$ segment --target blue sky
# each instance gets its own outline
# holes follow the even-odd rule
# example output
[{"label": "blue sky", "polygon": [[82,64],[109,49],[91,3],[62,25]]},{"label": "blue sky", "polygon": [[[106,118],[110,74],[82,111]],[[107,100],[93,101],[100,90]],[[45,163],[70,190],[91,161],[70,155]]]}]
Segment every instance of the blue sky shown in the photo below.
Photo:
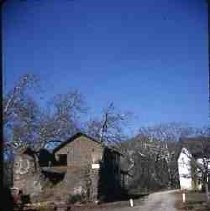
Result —
[{"label": "blue sky", "polygon": [[205,1],[197,0],[85,0],[29,0],[25,1],[15,0],[9,0],[4,4],[3,13],[3,52],[4,84],[7,89],[11,88],[15,81],[23,74],[29,72],[40,75],[42,88],[45,89],[41,96],[47,99],[56,94],[65,92],[72,88],[78,88],[86,98],[87,103],[92,109],[90,114],[99,114],[103,106],[112,101],[122,110],[131,111],[137,116],[130,127],[132,131],[141,126],[174,121],[179,121],[202,127],[208,123],[208,61],[207,6]]}]

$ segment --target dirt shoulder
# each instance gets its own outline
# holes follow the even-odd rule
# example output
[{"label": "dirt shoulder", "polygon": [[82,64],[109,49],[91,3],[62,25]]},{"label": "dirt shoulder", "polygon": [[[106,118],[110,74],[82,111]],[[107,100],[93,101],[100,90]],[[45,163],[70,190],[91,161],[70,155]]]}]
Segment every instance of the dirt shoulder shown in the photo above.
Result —
[{"label": "dirt shoulder", "polygon": [[210,209],[210,203],[207,204],[206,201],[205,193],[200,192],[190,191],[186,192],[186,201],[187,202],[183,203],[182,198],[182,192],[180,191],[176,192],[173,194],[175,195],[177,200],[176,201],[176,206],[177,210],[183,211],[182,210],[200,211],[209,211]]}]

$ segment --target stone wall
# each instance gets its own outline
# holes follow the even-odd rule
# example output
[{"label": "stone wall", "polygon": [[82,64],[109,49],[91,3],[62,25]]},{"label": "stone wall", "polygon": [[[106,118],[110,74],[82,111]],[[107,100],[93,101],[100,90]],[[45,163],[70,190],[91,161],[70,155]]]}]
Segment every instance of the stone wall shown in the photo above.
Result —
[{"label": "stone wall", "polygon": [[78,167],[74,166],[69,166],[64,178],[61,182],[55,185],[51,185],[51,187],[44,187],[42,196],[44,197],[42,198],[46,198],[49,200],[56,200],[69,201],[69,199],[73,196],[77,195],[78,196],[82,196],[83,201],[96,201],[98,196],[98,179],[99,174],[98,173],[98,169],[91,169],[90,165],[86,165]]},{"label": "stone wall", "polygon": [[22,191],[24,195],[30,195],[31,200],[34,201],[38,200],[38,196],[39,196],[41,191],[42,191],[41,179],[40,176],[41,176],[40,171],[38,167],[35,162],[36,162],[32,156],[25,154],[18,154],[15,159],[14,163],[13,172],[13,187],[17,188]]}]

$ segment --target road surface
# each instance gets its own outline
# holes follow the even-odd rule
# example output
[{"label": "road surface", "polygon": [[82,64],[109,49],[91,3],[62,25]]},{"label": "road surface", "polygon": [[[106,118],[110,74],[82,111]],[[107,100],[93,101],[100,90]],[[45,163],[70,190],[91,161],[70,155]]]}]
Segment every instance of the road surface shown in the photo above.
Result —
[{"label": "road surface", "polygon": [[134,207],[121,207],[117,208],[116,206],[114,207],[108,207],[100,209],[100,210],[107,211],[177,211],[176,207],[175,209],[176,195],[172,193],[176,192],[174,191],[161,191],[163,192],[158,192],[150,194],[147,198],[135,201],[134,202]]},{"label": "road surface", "polygon": [[143,203],[143,204],[139,206],[133,207],[133,210],[144,211],[177,211],[176,207],[175,209],[176,195],[172,193],[174,193],[174,191],[163,191],[165,192],[160,192],[154,193],[150,195],[149,196]]}]

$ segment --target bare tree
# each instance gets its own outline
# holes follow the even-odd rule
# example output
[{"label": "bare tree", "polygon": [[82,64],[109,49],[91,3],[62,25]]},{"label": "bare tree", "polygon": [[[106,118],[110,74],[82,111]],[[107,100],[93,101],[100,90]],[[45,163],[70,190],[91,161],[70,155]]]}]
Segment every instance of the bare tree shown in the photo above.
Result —
[{"label": "bare tree", "polygon": [[42,148],[50,141],[55,140],[59,140],[63,141],[81,129],[80,119],[80,115],[84,114],[88,110],[85,104],[84,97],[76,90],[71,90],[66,93],[61,95],[61,94],[57,95],[50,101],[49,106],[46,110],[42,111],[39,121],[38,129],[38,137],[39,141],[38,148]]},{"label": "bare tree", "polygon": [[23,105],[22,104],[24,101],[25,92],[26,92],[28,88],[32,87],[33,85],[37,84],[38,79],[35,75],[27,74],[20,78],[18,82],[11,91],[4,95],[3,102],[3,117],[4,123],[8,123],[10,117],[11,119],[13,115],[16,116],[15,112],[17,111],[19,105]]},{"label": "bare tree", "polygon": [[128,137],[125,134],[125,128],[129,121],[131,120],[132,116],[131,112],[121,112],[116,109],[113,103],[110,103],[108,106],[103,109],[102,113],[102,117],[100,118],[90,119],[92,120],[88,121],[85,130],[89,135],[96,138],[102,142],[105,143],[118,145]]},{"label": "bare tree", "polygon": [[4,131],[5,151],[10,152],[6,149],[12,149],[15,151],[29,146],[36,151],[45,146],[49,142],[55,140],[63,140],[74,133],[79,130],[80,126],[79,118],[81,114],[85,112],[86,108],[83,96],[76,90],[71,90],[64,94],[56,95],[48,104],[47,108],[41,107],[36,101],[34,95],[29,95],[28,90],[29,88],[38,86],[37,81],[38,83],[37,77],[33,75],[23,75],[15,86],[13,90],[5,94],[4,99],[4,111],[3,115],[4,121]]},{"label": "bare tree", "polygon": [[[191,136],[197,134],[197,130],[184,124],[172,122],[172,123],[161,124],[148,127],[141,127],[137,136],[128,141],[124,143],[126,149],[134,154],[138,155],[137,159],[144,160],[147,164],[148,171],[151,173],[146,176],[150,183],[154,182],[162,186],[163,185],[170,187],[178,187],[178,170],[176,158],[177,148],[177,142],[180,137],[184,137]],[[138,166],[140,165],[140,161],[132,161],[136,164],[132,167],[135,169],[139,169],[139,171],[143,171]],[[140,173],[136,172],[137,176]],[[132,157],[130,155],[130,160]],[[141,174],[141,179],[143,176]],[[164,174],[167,173],[167,175]]]},{"label": "bare tree", "polygon": [[[13,133],[14,128],[19,127],[23,127],[25,131],[25,128],[26,124],[32,120],[35,116],[35,114],[37,110],[37,106],[35,102],[30,96],[27,92],[28,91],[32,88],[37,87],[38,85],[38,78],[33,75],[27,74],[23,76],[22,76],[12,90],[7,93],[4,94],[3,101],[3,117],[4,137],[4,141],[5,151],[9,152],[11,148],[15,148],[15,143],[13,139],[14,134]],[[18,140],[17,144],[18,143],[22,142],[22,140]]]}]

